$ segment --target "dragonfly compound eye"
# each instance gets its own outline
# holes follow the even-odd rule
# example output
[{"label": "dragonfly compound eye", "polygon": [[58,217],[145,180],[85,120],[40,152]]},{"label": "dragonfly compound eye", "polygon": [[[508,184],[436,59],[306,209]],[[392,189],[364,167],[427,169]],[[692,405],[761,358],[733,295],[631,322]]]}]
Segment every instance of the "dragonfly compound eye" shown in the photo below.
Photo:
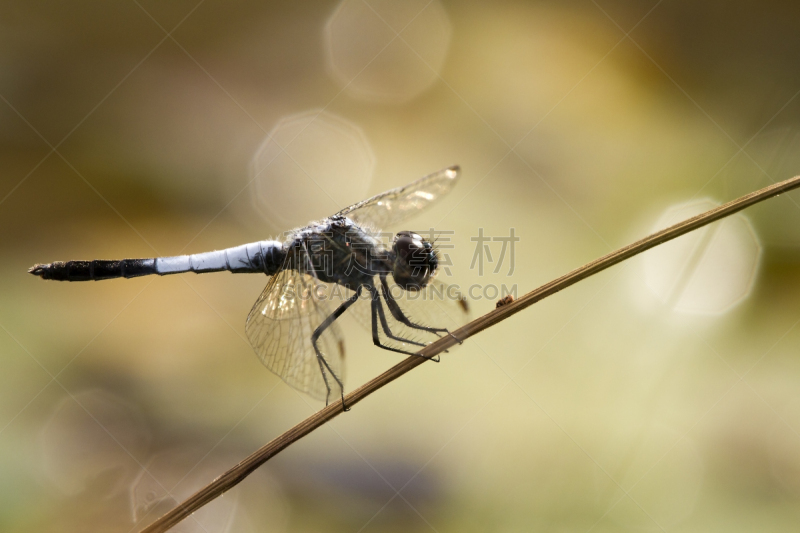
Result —
[{"label": "dragonfly compound eye", "polygon": [[394,258],[393,275],[395,282],[405,290],[419,290],[427,284],[438,266],[438,259],[432,245],[418,234],[404,230],[395,236],[392,249]]}]

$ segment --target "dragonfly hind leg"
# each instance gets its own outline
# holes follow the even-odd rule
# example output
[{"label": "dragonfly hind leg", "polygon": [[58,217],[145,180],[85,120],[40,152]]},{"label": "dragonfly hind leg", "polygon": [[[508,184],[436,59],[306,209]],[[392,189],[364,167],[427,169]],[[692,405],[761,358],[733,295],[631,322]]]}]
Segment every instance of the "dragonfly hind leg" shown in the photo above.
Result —
[{"label": "dragonfly hind leg", "polygon": [[373,288],[371,290],[371,321],[372,327],[373,343],[380,348],[395,352],[419,357],[439,363],[439,357],[431,357],[393,347],[387,346],[381,343],[378,330],[378,320],[386,336],[391,339],[422,347],[426,346],[426,344],[397,336],[392,333],[387,321],[378,290]]},{"label": "dragonfly hind leg", "polygon": [[330,366],[327,360],[319,349],[317,342],[319,338],[328,327],[348,309],[351,305],[357,301],[361,291],[359,289],[356,293],[345,301],[315,329],[311,337],[312,343],[327,391],[326,400],[326,406],[329,404],[331,389],[325,370],[326,368],[339,387],[341,395],[343,410],[347,411],[351,410],[345,404],[343,383]]}]

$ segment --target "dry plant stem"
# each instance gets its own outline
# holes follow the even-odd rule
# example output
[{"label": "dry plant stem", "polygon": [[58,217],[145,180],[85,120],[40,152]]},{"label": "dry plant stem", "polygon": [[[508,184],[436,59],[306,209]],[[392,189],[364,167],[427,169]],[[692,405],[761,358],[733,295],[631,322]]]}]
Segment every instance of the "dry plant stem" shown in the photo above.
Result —
[{"label": "dry plant stem", "polygon": [[[800,187],[800,175],[747,195],[670,227],[602,257],[542,286],[510,303],[495,309],[460,328],[450,336],[445,336],[419,351],[419,355],[432,357],[455,345],[458,338],[462,341],[559,291],[651,248],[730,215],[773,196]],[[197,510],[236,485],[256,469],[279,452],[343,412],[341,400],[317,412],[264,446],[144,529],[140,533],[153,533],[166,531]],[[426,361],[423,357],[411,356],[344,397],[347,406],[353,406],[369,395]]]}]

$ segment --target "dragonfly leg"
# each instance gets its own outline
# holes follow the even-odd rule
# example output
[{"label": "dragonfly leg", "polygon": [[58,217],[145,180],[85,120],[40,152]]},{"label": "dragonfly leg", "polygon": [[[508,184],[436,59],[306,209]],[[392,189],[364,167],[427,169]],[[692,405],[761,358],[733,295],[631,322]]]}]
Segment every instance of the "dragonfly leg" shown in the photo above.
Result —
[{"label": "dragonfly leg", "polygon": [[451,334],[447,328],[435,328],[413,323],[411,320],[407,318],[398,304],[391,294],[385,274],[380,274],[381,284],[381,291],[384,299],[393,317],[397,320],[409,327],[426,331],[440,336],[439,333]]},{"label": "dragonfly leg", "polygon": [[371,291],[372,327],[373,343],[377,346],[386,350],[409,355],[421,357],[435,362],[439,362],[438,356],[434,358],[416,353],[384,345],[380,341],[378,329],[378,321],[380,321],[382,329],[387,336],[392,339],[420,346],[425,346],[425,344],[399,337],[393,334],[390,329],[387,322],[378,291],[374,287]]},{"label": "dragonfly leg", "polygon": [[326,407],[328,404],[331,391],[327,376],[326,377],[325,366],[323,364],[324,359],[317,348],[314,340],[312,340],[316,354],[317,360],[323,380],[327,390],[326,395]]},{"label": "dragonfly leg", "polygon": [[376,304],[378,316],[380,320],[381,327],[388,338],[402,342],[422,347],[426,346],[428,344],[397,336],[391,331],[377,290],[373,289],[374,292],[371,291],[372,299],[378,303]]},{"label": "dragonfly leg", "polygon": [[324,331],[349,308],[352,304],[356,302],[360,295],[361,289],[359,288],[354,295],[349,298],[337,307],[335,311],[330,315],[316,328],[311,337],[312,344],[315,351],[322,375],[328,392],[326,396],[326,405],[328,404],[329,396],[331,391],[325,371],[325,367],[338,385],[340,389],[343,408],[344,411],[349,411],[344,401],[343,384],[339,377],[335,373],[317,346],[317,341]]}]

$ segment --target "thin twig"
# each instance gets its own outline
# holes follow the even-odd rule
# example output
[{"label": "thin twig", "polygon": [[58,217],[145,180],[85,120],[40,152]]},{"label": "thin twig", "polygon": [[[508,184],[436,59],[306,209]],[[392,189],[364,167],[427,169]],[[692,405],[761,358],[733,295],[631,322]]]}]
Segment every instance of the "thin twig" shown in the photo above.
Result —
[{"label": "thin twig", "polygon": [[[347,406],[353,406],[369,395],[431,358],[443,352],[457,343],[456,339],[465,340],[549,296],[580,281],[649,249],[744,209],[759,202],[796,188],[800,187],[800,175],[749,194],[665,229],[589,263],[528,293],[517,300],[497,308],[453,332],[453,336],[445,336],[420,350],[416,356],[411,356],[345,396]],[[251,473],[279,452],[343,412],[341,400],[320,410],[264,446],[144,529],[140,533],[158,533],[166,531],[243,480]]]}]

